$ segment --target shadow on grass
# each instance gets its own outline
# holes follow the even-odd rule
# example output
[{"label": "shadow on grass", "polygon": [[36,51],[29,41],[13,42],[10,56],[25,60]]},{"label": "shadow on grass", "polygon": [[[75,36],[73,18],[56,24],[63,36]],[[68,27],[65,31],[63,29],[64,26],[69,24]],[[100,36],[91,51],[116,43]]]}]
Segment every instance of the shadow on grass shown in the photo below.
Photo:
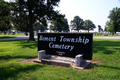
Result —
[{"label": "shadow on grass", "polygon": [[85,69],[91,69],[99,67],[107,68],[120,70],[120,68],[118,67],[109,66],[101,64],[93,63],[89,64]]},{"label": "shadow on grass", "polygon": [[[37,41],[27,41],[27,40],[1,41],[1,42],[6,42],[9,43],[9,42],[12,42],[10,43],[13,46],[15,45],[15,47],[18,47],[19,48],[20,47],[20,49],[17,50],[21,50],[26,48],[35,49],[37,48]],[[8,55],[0,55],[0,60],[10,60],[10,59],[18,59],[18,58],[22,58],[22,59],[34,58],[38,56],[33,56],[33,55],[31,55],[29,56],[29,53],[28,53],[28,55],[27,54],[23,54],[23,55],[22,54],[17,54],[17,53],[15,55],[9,55],[9,54]],[[5,52],[6,51],[1,49],[0,52]],[[6,49],[7,50],[12,47],[10,47]],[[37,53],[37,50],[36,50],[36,53]],[[13,52],[15,51],[13,50]],[[9,46],[11,46],[9,45]],[[7,46],[7,45],[6,45]],[[14,47],[13,48],[14,48]],[[22,48],[21,48],[22,47]],[[28,49],[29,50],[29,49]],[[18,52],[19,52],[19,51]],[[29,52],[29,51],[28,51]]]},{"label": "shadow on grass", "polygon": [[39,69],[45,66],[43,65],[37,65],[39,64],[30,65],[28,64],[24,65],[20,64],[22,65],[18,64],[9,64],[9,65],[4,67],[0,66],[0,80],[5,80],[9,78],[10,77],[14,77],[14,80],[16,76],[17,77],[16,75],[20,73],[20,72],[24,72],[27,73],[25,74],[30,73],[36,70],[37,69]]},{"label": "shadow on grass", "polygon": [[[96,53],[100,51],[105,54],[112,54],[116,52],[118,50],[120,50],[120,42],[118,41],[113,41],[105,40],[101,41],[103,40],[99,41],[94,40],[93,43],[93,53]],[[116,48],[117,47],[119,48]],[[113,49],[114,49],[114,50],[113,51]],[[115,52],[115,50],[116,50],[116,51]]]},{"label": "shadow on grass", "polygon": [[9,38],[14,38],[18,36],[0,36],[0,39]]},{"label": "shadow on grass", "polygon": [[[38,47],[37,41],[19,41],[21,42],[17,43],[18,46],[22,46],[22,48],[27,48],[25,47],[32,48],[33,49]],[[16,43],[15,42],[15,44],[16,44]]]},{"label": "shadow on grass", "polygon": [[38,47],[37,38],[36,41],[28,41],[28,39],[24,39],[26,40],[14,40],[4,41],[0,41],[1,42],[16,42],[14,44],[16,45],[17,43],[17,46],[22,46],[22,48],[27,48],[25,47],[32,48],[33,49]]},{"label": "shadow on grass", "polygon": [[18,59],[22,59],[20,58],[25,59],[36,58],[38,56],[28,56],[22,55],[24,56],[20,55],[18,55],[12,56],[14,55],[10,56],[12,55],[7,55],[5,56],[0,56],[0,60],[5,60]]},{"label": "shadow on grass", "polygon": [[92,68],[99,67],[107,68],[120,70],[120,68],[118,67],[109,66],[101,64],[99,65],[97,64],[93,64]]}]

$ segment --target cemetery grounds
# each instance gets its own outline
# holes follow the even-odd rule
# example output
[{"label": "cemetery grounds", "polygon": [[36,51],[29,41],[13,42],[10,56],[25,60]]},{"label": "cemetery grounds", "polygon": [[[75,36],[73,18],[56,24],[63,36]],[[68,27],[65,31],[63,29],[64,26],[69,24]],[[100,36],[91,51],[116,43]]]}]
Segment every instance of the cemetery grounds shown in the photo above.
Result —
[{"label": "cemetery grounds", "polygon": [[[120,44],[120,40],[99,39],[98,39],[93,39],[93,57],[92,61],[93,65],[91,68],[82,70],[72,69],[74,68],[63,67],[48,65],[40,64],[32,62],[32,59],[37,58],[38,55],[37,50],[37,39],[35,42],[31,41],[24,40],[8,41],[0,41],[0,80],[62,80],[99,80],[97,79],[104,80],[120,80]],[[30,61],[25,61],[28,60]]]}]

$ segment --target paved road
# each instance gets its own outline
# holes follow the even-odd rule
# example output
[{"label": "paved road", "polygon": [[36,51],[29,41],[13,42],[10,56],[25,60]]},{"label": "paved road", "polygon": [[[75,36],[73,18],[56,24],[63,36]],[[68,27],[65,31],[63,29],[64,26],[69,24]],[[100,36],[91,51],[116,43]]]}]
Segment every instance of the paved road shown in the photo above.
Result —
[{"label": "paved road", "polygon": [[[13,40],[18,40],[29,39],[29,36],[17,36],[19,37],[12,38],[8,38],[0,39],[0,41]],[[35,39],[37,39],[37,36],[34,36]]]},{"label": "paved road", "polygon": [[120,39],[120,36],[116,36],[112,37],[94,37],[92,38],[99,39]]},{"label": "paved road", "polygon": [[[25,39],[29,39],[29,36],[19,36],[15,38],[8,38],[0,39],[0,41],[13,40],[20,40]],[[99,39],[120,39],[120,36],[116,36],[112,37],[94,37],[92,38]],[[34,36],[35,39],[37,39],[37,36]]]}]

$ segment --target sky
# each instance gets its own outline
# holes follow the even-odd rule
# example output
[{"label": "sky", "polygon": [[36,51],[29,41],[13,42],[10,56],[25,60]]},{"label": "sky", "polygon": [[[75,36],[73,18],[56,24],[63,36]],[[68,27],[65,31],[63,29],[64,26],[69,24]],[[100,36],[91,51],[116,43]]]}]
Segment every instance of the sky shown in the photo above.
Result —
[{"label": "sky", "polygon": [[[68,20],[69,25],[70,25],[70,21],[73,20],[74,17],[77,16],[78,16],[84,20],[84,21],[89,19],[90,20],[96,25],[96,27],[95,31],[98,31],[98,25],[102,25],[101,26],[104,30],[105,24],[107,21],[108,19],[109,21],[108,17],[110,13],[110,9],[111,10],[115,7],[119,7],[120,9],[120,0],[60,0],[59,7],[58,7],[55,9],[60,11],[60,13],[65,14],[65,16]],[[4,1],[8,1],[10,0],[6,0]]]},{"label": "sky", "polygon": [[65,15],[68,20],[70,26],[70,21],[73,20],[74,17],[77,16],[78,16],[84,20],[84,21],[88,19],[92,21],[96,26],[95,32],[96,31],[98,31],[98,25],[102,25],[101,26],[104,30],[105,24],[107,21],[108,19],[109,21],[108,17],[110,13],[110,9],[111,10],[115,7],[119,7],[120,9],[120,0],[61,0],[59,4],[59,7],[56,9],[60,10],[60,13],[65,14]]}]

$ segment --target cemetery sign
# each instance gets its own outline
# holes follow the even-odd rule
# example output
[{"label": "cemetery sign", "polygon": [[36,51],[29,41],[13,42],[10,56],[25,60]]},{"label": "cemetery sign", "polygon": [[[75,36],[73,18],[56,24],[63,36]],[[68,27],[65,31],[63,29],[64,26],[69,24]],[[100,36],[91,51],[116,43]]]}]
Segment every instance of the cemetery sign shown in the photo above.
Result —
[{"label": "cemetery sign", "polygon": [[46,52],[46,54],[55,55],[70,57],[76,58],[74,57],[79,54],[83,54],[83,59],[90,60],[92,59],[92,55],[93,39],[93,34],[91,33],[38,33],[38,51],[43,50],[47,51]]}]

